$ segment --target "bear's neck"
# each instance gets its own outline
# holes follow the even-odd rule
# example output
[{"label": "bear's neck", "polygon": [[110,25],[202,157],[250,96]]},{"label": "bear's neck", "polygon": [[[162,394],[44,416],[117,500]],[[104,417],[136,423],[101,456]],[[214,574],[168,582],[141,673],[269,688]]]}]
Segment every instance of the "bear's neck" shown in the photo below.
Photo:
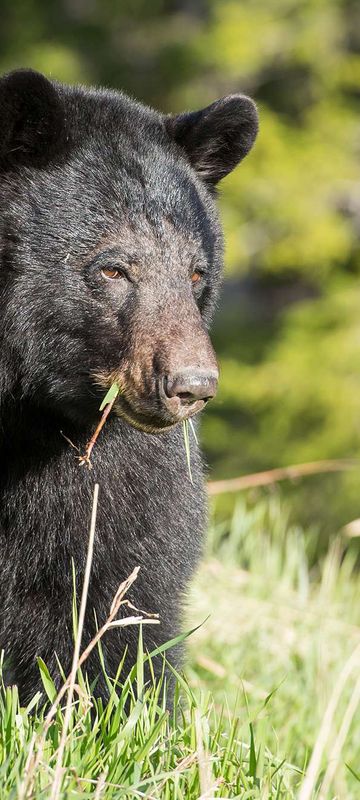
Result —
[{"label": "bear's neck", "polygon": [[5,401],[0,406],[0,452],[2,472],[9,472],[15,463],[28,462],[33,470],[35,463],[41,463],[43,467],[56,461],[66,449],[72,448],[70,442],[73,442],[73,454],[91,434],[91,424],[78,427],[62,417],[44,408],[40,408],[29,401],[23,399],[21,402]]},{"label": "bear's neck", "polygon": [[79,455],[83,453],[96,425],[96,421],[82,428],[44,409],[34,406],[29,402],[1,404],[0,409],[0,532],[7,539],[17,540],[20,548],[25,541],[36,537],[36,554],[41,560],[45,551],[49,555],[56,550],[55,543],[66,548],[72,554],[78,548],[80,561],[85,558],[95,481],[101,484],[97,530],[105,548],[114,538],[116,532],[130,528],[135,539],[150,536],[164,527],[168,529],[173,516],[173,508],[192,505],[202,510],[203,488],[201,464],[195,440],[191,441],[192,484],[189,476],[182,431],[179,427],[157,435],[142,433],[115,416],[109,417],[92,452],[92,469],[79,464]]}]

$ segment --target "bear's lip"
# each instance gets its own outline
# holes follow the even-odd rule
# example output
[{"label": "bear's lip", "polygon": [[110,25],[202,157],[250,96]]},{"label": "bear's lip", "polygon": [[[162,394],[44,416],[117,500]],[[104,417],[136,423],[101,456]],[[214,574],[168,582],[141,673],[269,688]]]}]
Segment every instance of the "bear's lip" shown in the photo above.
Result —
[{"label": "bear's lip", "polygon": [[179,413],[172,418],[141,411],[135,409],[124,395],[120,395],[117,399],[114,408],[114,412],[135,428],[148,433],[161,433],[169,430],[178,424],[200,412],[205,405],[203,400],[196,401],[193,405],[181,408]]}]

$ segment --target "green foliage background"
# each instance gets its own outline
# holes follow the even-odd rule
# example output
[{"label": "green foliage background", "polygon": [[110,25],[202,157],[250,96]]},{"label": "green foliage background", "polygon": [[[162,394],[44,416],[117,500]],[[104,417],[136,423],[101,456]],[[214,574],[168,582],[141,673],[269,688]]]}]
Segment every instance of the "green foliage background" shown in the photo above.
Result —
[{"label": "green foliage background", "polygon": [[[167,112],[199,107],[226,93],[239,90],[251,94],[259,104],[261,128],[256,147],[244,164],[224,182],[221,192],[221,206],[227,244],[226,259],[227,277],[222,308],[218,315],[214,338],[221,360],[222,378],[219,396],[205,416],[203,433],[213,477],[225,477],[306,460],[359,455],[360,437],[360,165],[360,5],[354,0],[94,0],[0,0],[0,66],[2,71],[28,64],[59,80],[116,86]],[[333,528],[360,514],[359,475],[356,471],[344,477],[330,476],[313,480],[296,494],[303,515]]]}]

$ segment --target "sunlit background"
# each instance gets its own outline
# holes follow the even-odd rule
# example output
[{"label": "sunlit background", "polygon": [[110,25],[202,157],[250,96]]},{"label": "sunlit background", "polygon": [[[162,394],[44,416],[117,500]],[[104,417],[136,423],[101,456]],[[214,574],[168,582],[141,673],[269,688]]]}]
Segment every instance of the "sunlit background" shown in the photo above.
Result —
[{"label": "sunlit background", "polygon": [[[231,477],[268,468],[319,459],[359,455],[360,438],[360,124],[358,115],[360,96],[360,5],[354,0],[250,0],[239,2],[224,0],[17,0],[0,0],[0,67],[2,71],[28,64],[59,80],[118,87],[166,112],[199,107],[228,92],[242,91],[257,99],[262,126],[256,147],[246,162],[221,185],[221,207],[226,236],[226,281],[214,337],[222,367],[221,391],[204,419],[203,436],[212,478]],[[355,474],[315,478],[291,489],[300,514],[322,525],[341,525],[360,513],[359,478]]]},{"label": "sunlit background", "polygon": [[[358,456],[360,443],[360,252],[359,245],[360,223],[360,8],[356,0],[253,0],[232,3],[225,0],[26,0],[0,0],[0,67],[2,71],[28,64],[57,79],[117,87],[166,112],[199,107],[228,92],[243,91],[254,97],[259,105],[261,128],[256,148],[246,162],[221,185],[221,207],[226,236],[226,281],[214,337],[222,367],[221,389],[203,424],[203,436],[212,478],[229,477],[277,466],[334,457]],[[358,474],[327,476],[305,481],[292,492],[301,513],[322,525],[341,525],[360,513]]]},{"label": "sunlit background", "polygon": [[[244,163],[221,184],[220,203],[226,238],[226,280],[213,334],[222,370],[219,395],[203,416],[202,436],[211,479],[230,478],[282,466],[326,459],[359,458],[360,445],[360,3],[356,0],[93,0],[0,0],[0,71],[29,65],[56,79],[119,88],[167,113],[198,108],[225,94],[240,90],[258,101],[261,128],[256,146]],[[289,785],[295,786],[313,746],[335,679],[359,637],[358,537],[348,539],[346,531],[359,534],[360,526],[343,527],[360,516],[360,473],[358,468],[346,472],[319,475],[252,490],[245,495],[224,494],[216,500],[216,524],[210,529],[208,549],[194,591],[191,621],[197,624],[211,613],[210,619],[190,642],[188,671],[193,687],[211,688],[218,703],[226,690],[230,709],[241,695],[239,720],[247,720],[248,708],[255,717],[266,704],[270,732],[255,732],[275,752],[298,765],[289,767]],[[335,778],[338,796],[353,800],[359,796],[358,756],[360,747],[358,725],[353,730]],[[333,730],[343,722],[343,705]],[[269,707],[265,698],[277,689]]]}]

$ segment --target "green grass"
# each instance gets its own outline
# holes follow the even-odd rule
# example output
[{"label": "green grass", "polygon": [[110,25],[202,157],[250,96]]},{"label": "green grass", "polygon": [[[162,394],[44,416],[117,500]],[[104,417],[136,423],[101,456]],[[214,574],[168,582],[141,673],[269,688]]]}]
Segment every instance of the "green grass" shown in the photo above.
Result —
[{"label": "green grass", "polygon": [[[331,541],[325,558],[310,570],[316,548],[317,530],[304,531],[291,524],[276,496],[264,503],[239,505],[231,523],[211,527],[207,553],[194,585],[186,614],[189,628],[204,622],[188,639],[188,664],[185,676],[177,676],[174,706],[167,710],[165,681],[144,683],[144,661],[140,635],[138,662],[124,688],[113,687],[107,706],[92,697],[84,675],[79,671],[65,737],[60,786],[56,794],[52,794],[66,711],[64,697],[44,738],[44,719],[57,693],[44,665],[40,665],[48,707],[40,711],[37,697],[27,709],[19,707],[16,687],[0,691],[0,800],[32,798],[154,798],[164,800],[208,800],[219,797],[247,800],[316,800],[356,800],[360,795],[359,775],[360,729],[356,719],[360,654],[340,686],[338,677],[360,641],[360,586],[356,569],[356,544],[341,535]],[[303,781],[314,747],[321,750],[310,789]],[[329,715],[329,701],[337,686],[341,690],[333,715]],[[333,751],[341,726],[346,727],[343,746]],[[333,775],[329,775],[330,754],[335,755]],[[328,724],[322,728],[326,708]]]},{"label": "green grass", "polygon": [[[264,743],[275,755],[303,769],[311,756],[332,691],[344,665],[360,642],[360,582],[357,568],[358,540],[351,542],[342,534],[330,540],[325,557],[310,570],[319,543],[316,528],[305,531],[289,522],[288,513],[276,496],[253,506],[239,503],[231,524],[212,527],[207,555],[194,586],[189,618],[191,623],[209,616],[206,623],[189,641],[190,664],[187,673],[195,691],[206,685],[213,695],[216,708],[226,701],[232,716],[235,708],[245,738],[248,716],[260,727]],[[359,715],[355,713],[337,764],[332,789],[325,797],[360,798],[360,786],[346,765],[359,772],[360,742]],[[360,663],[359,657],[346,683],[329,730],[329,740],[325,745],[320,771],[327,766],[332,745],[341,726],[347,704],[355,692]],[[271,698],[264,711],[264,700],[272,693]]]},{"label": "green grass", "polygon": [[[92,716],[87,696],[82,696],[72,714],[63,763],[64,775],[60,797],[152,798],[181,799],[218,796],[261,798],[264,785],[270,798],[293,797],[281,788],[287,774],[290,783],[292,770],[282,765],[262,748],[248,733],[247,742],[242,741],[236,720],[229,722],[216,712],[212,703],[201,697],[195,698],[190,689],[181,680],[182,696],[181,709],[176,694],[175,703],[176,711],[170,713],[166,711],[163,687],[153,686],[146,690],[141,701],[130,687],[120,698],[114,693],[106,708],[92,699]],[[42,734],[42,714],[30,715],[28,711],[18,709],[17,692],[13,689],[6,692],[1,701],[1,763],[0,774],[1,798],[22,798],[22,781],[34,732]],[[45,750],[28,797],[50,797],[56,758],[64,715],[59,711],[48,737]],[[130,709],[124,712],[125,697],[130,698]]]}]

